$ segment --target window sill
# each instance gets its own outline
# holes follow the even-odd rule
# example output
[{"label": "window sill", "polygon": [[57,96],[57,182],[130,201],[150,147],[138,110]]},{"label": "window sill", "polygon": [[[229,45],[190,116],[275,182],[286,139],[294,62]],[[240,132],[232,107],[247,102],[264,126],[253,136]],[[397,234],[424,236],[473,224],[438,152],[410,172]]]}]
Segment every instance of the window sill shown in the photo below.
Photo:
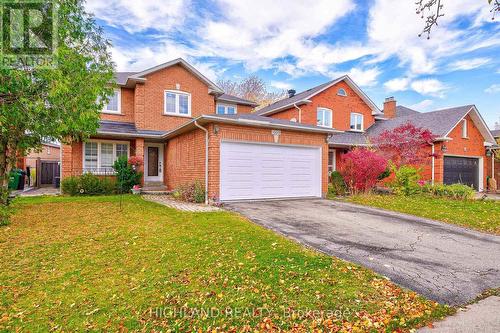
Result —
[{"label": "window sill", "polygon": [[471,138],[467,137],[462,137],[462,139],[470,140],[469,139]]},{"label": "window sill", "polygon": [[102,114],[118,115],[124,115],[120,112],[117,112],[105,111],[101,111]]},{"label": "window sill", "polygon": [[179,117],[188,118],[192,118],[190,114],[187,115],[174,113],[163,113],[164,116]]},{"label": "window sill", "polygon": [[333,127],[331,126],[320,125],[316,125],[316,126],[325,128],[329,128],[333,129]]},{"label": "window sill", "polygon": [[354,132],[363,133],[364,131],[365,130],[361,130],[349,129],[350,132]]}]

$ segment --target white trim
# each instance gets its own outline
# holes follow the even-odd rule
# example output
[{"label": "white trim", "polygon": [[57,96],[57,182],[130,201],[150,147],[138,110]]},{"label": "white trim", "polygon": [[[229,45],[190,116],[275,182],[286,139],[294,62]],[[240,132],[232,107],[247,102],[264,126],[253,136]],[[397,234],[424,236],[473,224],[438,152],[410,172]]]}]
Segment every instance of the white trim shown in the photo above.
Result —
[{"label": "white trim", "polygon": [[[339,96],[346,97],[348,96],[346,90],[343,88],[339,88],[337,91],[337,95]],[[343,91],[343,94],[340,92]]]},{"label": "white trim", "polygon": [[[191,117],[191,94],[187,92],[178,90],[164,90],[164,115],[171,116]],[[175,113],[167,112],[167,98],[166,100],[167,93],[175,94]],[[181,113],[180,112],[180,95],[184,95],[188,97],[188,112],[187,114]]]},{"label": "white trim", "polygon": [[[128,141],[107,140],[91,139],[84,142],[82,142],[82,167],[85,172],[86,167],[87,168],[85,164],[85,144],[88,143],[97,143],[97,169],[103,168],[101,166],[101,143],[108,143],[113,145],[113,157],[116,162],[116,144],[123,144],[127,145],[127,158],[131,157],[130,156],[130,142]],[[99,175],[99,172],[94,173]]]},{"label": "white trim", "polygon": [[233,107],[235,111],[234,114],[237,114],[237,106],[236,104],[226,103],[216,103],[216,114],[220,115],[220,113],[218,113],[218,108],[219,106],[224,107],[225,112],[222,114],[230,114],[226,112],[229,107]]},{"label": "white trim", "polygon": [[115,88],[114,90],[114,94],[117,94],[117,106],[118,110],[117,111],[111,110],[107,110],[106,107],[108,106],[108,102],[101,111],[101,113],[108,114],[113,114],[115,115],[120,114],[122,113],[121,102],[121,88]]},{"label": "white trim", "polygon": [[[493,143],[494,142],[496,141],[484,120],[481,115],[477,109],[473,104],[471,107],[456,124],[452,127],[451,128],[443,137],[448,137],[448,136],[456,127],[461,121],[463,119],[473,110],[475,114],[480,121],[480,125],[482,125],[483,130],[475,123],[473,118],[472,120],[485,139],[490,139]],[[489,136],[489,138],[486,138],[486,136]],[[487,135],[484,134],[487,133]]]},{"label": "white trim", "polygon": [[[318,112],[321,110],[323,113],[323,124],[317,124],[317,126],[319,126],[329,128],[333,128],[333,112],[331,109],[324,107],[317,107],[317,115],[316,120],[318,117]],[[330,115],[329,117],[330,119],[330,126],[324,125],[325,115],[325,111],[329,111]]]},{"label": "white trim", "polygon": [[[435,183],[435,155],[434,157],[435,151],[435,147],[434,143],[431,143],[431,152],[432,156],[431,161],[431,184],[434,185]],[[444,167],[444,159],[443,161],[443,169]],[[444,169],[443,172],[444,174]]]},{"label": "white trim", "polygon": [[466,118],[465,118],[463,119],[462,120],[462,138],[467,139],[468,137],[468,123]]},{"label": "white trim", "polygon": [[[163,174],[164,166],[164,145],[160,143],[145,143],[144,146],[144,182],[163,182],[164,172]],[[158,176],[148,176],[148,167],[149,163],[148,158],[148,147],[158,147]]]},{"label": "white trim", "polygon": [[200,79],[206,83],[213,92],[222,94],[223,90],[205,76],[194,67],[182,58],[178,58],[171,61],[166,62],[162,64],[152,67],[143,71],[130,76],[128,79],[138,80],[143,79],[142,77],[154,72],[173,66],[179,64],[185,67],[189,71]]},{"label": "white trim", "polygon": [[[360,113],[355,112],[351,112],[350,114],[350,131],[360,132],[364,132],[364,115]],[[354,129],[352,128],[351,127],[353,125],[352,122],[352,118],[351,118],[353,115],[356,116],[360,116],[361,118],[361,130],[360,130],[356,128],[358,123],[356,121],[355,123]]]}]

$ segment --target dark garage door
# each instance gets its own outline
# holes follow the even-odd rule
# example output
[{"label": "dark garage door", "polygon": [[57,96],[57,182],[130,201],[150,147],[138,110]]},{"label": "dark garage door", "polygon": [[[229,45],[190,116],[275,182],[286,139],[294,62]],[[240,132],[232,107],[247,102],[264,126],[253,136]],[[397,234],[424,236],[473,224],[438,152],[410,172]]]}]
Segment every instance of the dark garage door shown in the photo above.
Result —
[{"label": "dark garage door", "polygon": [[479,179],[479,162],[477,158],[453,157],[446,156],[444,159],[444,178],[443,180],[444,184],[450,184],[459,183],[471,186],[472,185],[474,189],[478,190]]}]

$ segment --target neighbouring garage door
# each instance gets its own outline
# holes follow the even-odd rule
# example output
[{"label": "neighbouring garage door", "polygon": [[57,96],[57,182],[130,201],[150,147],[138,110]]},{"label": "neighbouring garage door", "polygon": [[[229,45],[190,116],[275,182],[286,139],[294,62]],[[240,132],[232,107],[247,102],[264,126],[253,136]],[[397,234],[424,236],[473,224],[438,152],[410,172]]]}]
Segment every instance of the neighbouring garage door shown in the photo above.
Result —
[{"label": "neighbouring garage door", "polygon": [[279,198],[302,197],[321,197],[321,149],[313,147],[303,147],[280,145],[231,142],[222,142],[220,149],[220,200],[227,200]]},{"label": "neighbouring garage door", "polygon": [[454,157],[446,156],[444,158],[444,175],[443,180],[444,184],[450,184],[459,183],[472,186],[478,191],[479,179],[479,160],[476,158]]}]

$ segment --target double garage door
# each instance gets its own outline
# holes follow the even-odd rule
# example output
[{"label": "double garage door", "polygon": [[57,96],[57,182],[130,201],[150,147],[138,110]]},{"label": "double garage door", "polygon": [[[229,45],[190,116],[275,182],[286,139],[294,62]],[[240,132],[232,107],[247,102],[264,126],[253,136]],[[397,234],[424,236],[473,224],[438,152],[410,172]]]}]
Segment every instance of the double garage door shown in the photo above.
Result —
[{"label": "double garage door", "polygon": [[444,156],[444,169],[443,184],[452,184],[459,183],[471,186],[478,191],[479,185],[479,158],[474,158],[458,157]]},{"label": "double garage door", "polygon": [[220,197],[221,201],[235,200],[281,198],[306,197],[321,197],[321,147],[310,147],[234,142],[221,142],[220,153]]}]

